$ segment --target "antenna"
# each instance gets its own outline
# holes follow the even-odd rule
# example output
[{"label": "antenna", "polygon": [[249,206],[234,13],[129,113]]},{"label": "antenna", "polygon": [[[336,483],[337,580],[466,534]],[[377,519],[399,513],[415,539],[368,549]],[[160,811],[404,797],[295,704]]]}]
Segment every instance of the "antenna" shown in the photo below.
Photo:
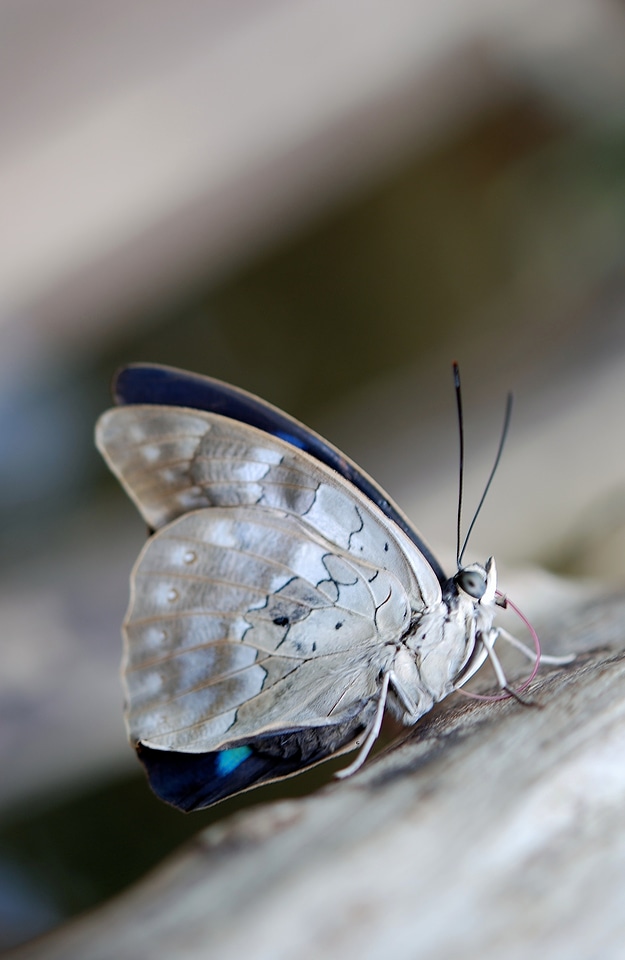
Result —
[{"label": "antenna", "polygon": [[460,569],[461,561],[461,523],[463,496],[464,478],[464,427],[461,388],[459,365],[455,360],[452,365],[454,380],[454,384],[456,399],[459,436],[459,469],[458,492],[456,552],[457,564],[458,569]]},{"label": "antenna", "polygon": [[464,479],[464,429],[459,368],[455,361],[453,367],[458,416],[459,434],[459,481],[457,527],[457,564],[459,570],[469,540],[491,485],[499,464],[509,429],[513,403],[513,394],[508,393],[503,425],[496,457],[484,490],[461,547],[460,548],[461,530],[461,515]]}]

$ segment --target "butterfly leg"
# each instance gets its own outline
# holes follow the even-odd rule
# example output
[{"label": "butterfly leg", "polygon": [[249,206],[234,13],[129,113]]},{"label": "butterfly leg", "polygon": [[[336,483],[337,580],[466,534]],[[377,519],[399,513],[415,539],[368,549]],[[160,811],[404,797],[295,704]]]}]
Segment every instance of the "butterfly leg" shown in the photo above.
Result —
[{"label": "butterfly leg", "polygon": [[354,761],[345,768],[335,773],[335,777],[341,779],[348,777],[357,771],[365,761],[380,732],[387,698],[389,685],[391,678],[391,671],[384,673],[382,686],[375,715],[373,721],[361,747]]},{"label": "butterfly leg", "polygon": [[[499,628],[499,635],[509,643],[525,655],[531,661],[536,661],[536,653],[517,638],[504,629]],[[562,665],[567,664],[576,659],[575,654],[558,656],[546,655],[541,652],[540,659],[542,663],[550,665]]]},{"label": "butterfly leg", "polygon": [[494,649],[494,644],[501,632],[499,629],[493,629],[480,635],[481,640],[486,650],[494,670],[501,689],[521,704],[525,706],[533,706],[531,702],[523,699],[520,695],[510,688],[502,666]]},{"label": "butterfly leg", "polygon": [[390,683],[397,697],[401,702],[409,718],[404,718],[402,722],[405,724],[414,723],[422,716],[425,711],[419,708],[412,697],[408,693],[394,670],[390,670]]},{"label": "butterfly leg", "polygon": [[499,630],[490,630],[479,635],[479,636],[486,650],[500,687],[505,690],[508,690],[508,682],[500,661],[494,649],[494,644],[499,634]]}]

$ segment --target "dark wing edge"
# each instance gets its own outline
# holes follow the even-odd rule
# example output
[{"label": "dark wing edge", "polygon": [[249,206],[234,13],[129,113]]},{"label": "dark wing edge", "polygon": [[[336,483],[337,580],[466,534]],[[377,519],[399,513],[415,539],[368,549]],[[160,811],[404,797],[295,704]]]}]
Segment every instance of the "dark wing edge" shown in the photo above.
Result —
[{"label": "dark wing edge", "polygon": [[185,812],[199,810],[258,786],[287,778],[352,749],[356,738],[364,732],[364,724],[355,718],[348,724],[283,731],[263,736],[221,751],[191,754],[153,749],[139,742],[136,746],[137,755],[144,767],[151,788],[161,800]]},{"label": "dark wing edge", "polygon": [[400,509],[375,481],[339,450],[313,431],[272,405],[245,391],[210,377],[159,364],[137,363],[122,367],[115,376],[113,383],[113,394],[116,405],[146,404],[185,407],[216,413],[255,427],[275,436],[308,453],[353,484],[405,533],[424,556],[441,584],[447,581],[445,573],[427,545]]}]

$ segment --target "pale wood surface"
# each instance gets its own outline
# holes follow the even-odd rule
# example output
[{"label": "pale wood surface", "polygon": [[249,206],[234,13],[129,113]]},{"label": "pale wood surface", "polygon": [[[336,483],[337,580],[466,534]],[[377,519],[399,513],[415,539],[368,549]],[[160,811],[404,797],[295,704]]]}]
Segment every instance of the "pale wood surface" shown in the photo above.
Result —
[{"label": "pale wood surface", "polygon": [[462,699],[448,700],[399,745],[372,761],[360,774],[306,799],[261,806],[208,829],[192,845],[124,897],[15,954],[24,960],[77,960],[191,958],[372,958],[522,958],[537,955],[559,958],[621,958],[625,924],[622,901],[625,878],[625,603],[622,596],[612,596],[574,609],[565,623],[553,624],[552,643],[580,652],[574,665],[542,672],[531,693],[542,709],[529,709],[512,702],[487,704]]}]

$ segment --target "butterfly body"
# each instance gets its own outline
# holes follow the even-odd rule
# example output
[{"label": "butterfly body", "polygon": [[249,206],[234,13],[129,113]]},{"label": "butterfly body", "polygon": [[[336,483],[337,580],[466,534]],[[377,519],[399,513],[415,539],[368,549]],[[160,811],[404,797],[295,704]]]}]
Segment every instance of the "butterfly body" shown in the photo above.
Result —
[{"label": "butterfly body", "polygon": [[448,580],[420,537],[386,495],[349,460],[299,423],[235,388],[166,368],[147,365],[126,368],[116,382],[119,406],[102,415],[97,428],[97,445],[153,531],[132,572],[130,602],[123,629],[128,732],[157,794],[183,809],[196,809],[265,781],[278,779],[360,745],[366,752],[377,735],[385,706],[410,725],[476,671],[486,655],[484,642],[493,637],[496,579],[494,563],[469,567]]}]

